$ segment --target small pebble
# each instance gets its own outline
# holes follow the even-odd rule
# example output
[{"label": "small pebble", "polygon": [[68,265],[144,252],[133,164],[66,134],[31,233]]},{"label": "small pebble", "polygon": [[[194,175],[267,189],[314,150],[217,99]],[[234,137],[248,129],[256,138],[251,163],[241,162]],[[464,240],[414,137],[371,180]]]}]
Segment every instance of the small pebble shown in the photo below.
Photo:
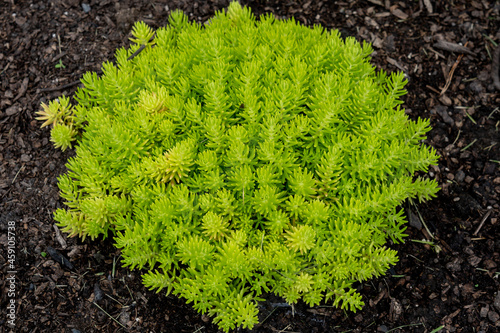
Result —
[{"label": "small pebble", "polygon": [[437,105],[435,108],[435,112],[440,115],[444,122],[449,125],[452,126],[454,125],[454,121],[450,116],[447,111],[448,111],[448,108],[445,106],[441,105]]},{"label": "small pebble", "polygon": [[378,327],[377,330],[378,332],[382,332],[384,333],[388,331],[388,329],[386,325],[382,325]]},{"label": "small pebble", "polygon": [[495,305],[496,309],[500,311],[500,290],[496,295],[494,302],[494,307]]},{"label": "small pebble", "polygon": [[484,87],[483,86],[479,81],[475,80],[469,84],[469,88],[471,92],[476,93],[478,94],[483,92],[484,91]]},{"label": "small pebble", "polygon": [[480,310],[480,317],[482,318],[486,318],[488,314],[489,310],[489,307],[485,306],[486,307],[482,307]]},{"label": "small pebble", "polygon": [[482,71],[478,74],[478,78],[480,81],[487,82],[489,81],[491,77],[489,71],[485,70],[483,71]]},{"label": "small pebble", "polygon": [[452,101],[448,96],[444,95],[439,98],[439,99],[443,104],[447,106],[451,106],[453,103]]},{"label": "small pebble", "polygon": [[85,13],[89,13],[91,9],[90,5],[86,3],[82,3],[82,8]]},{"label": "small pebble", "polygon": [[410,212],[409,217],[409,223],[410,225],[418,230],[421,230],[422,228],[422,224],[418,216],[412,212]]},{"label": "small pebble", "polygon": [[465,174],[463,170],[459,170],[456,175],[455,180],[460,183],[465,179]]},{"label": "small pebble", "polygon": [[122,325],[127,326],[130,320],[130,313],[122,310],[119,321]]},{"label": "small pebble", "polygon": [[500,316],[497,312],[490,310],[488,313],[488,318],[492,323],[496,323],[500,318]]},{"label": "small pebble", "polygon": [[94,299],[97,303],[98,302],[103,299],[103,292],[100,287],[100,285],[98,282],[94,284]]},{"label": "small pebble", "polygon": [[466,175],[465,181],[467,184],[471,183],[474,179],[473,177],[467,176]]},{"label": "small pebble", "polygon": [[453,272],[459,272],[461,269],[461,265],[460,265],[463,261],[463,260],[459,258],[456,258],[452,261],[447,263],[445,266],[447,269]]}]

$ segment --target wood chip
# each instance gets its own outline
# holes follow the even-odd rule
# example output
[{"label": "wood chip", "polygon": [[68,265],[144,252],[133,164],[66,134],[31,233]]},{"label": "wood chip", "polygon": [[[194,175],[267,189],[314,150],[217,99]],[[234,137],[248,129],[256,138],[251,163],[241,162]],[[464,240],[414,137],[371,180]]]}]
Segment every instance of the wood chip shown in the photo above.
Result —
[{"label": "wood chip", "polygon": [[26,78],[24,78],[21,84],[21,87],[19,88],[18,95],[14,98],[13,102],[15,102],[20,98],[26,93],[28,87],[29,79],[27,76]]},{"label": "wood chip", "polygon": [[376,13],[374,16],[377,18],[382,18],[390,16],[392,14],[389,12],[383,12],[379,13]]},{"label": "wood chip", "polygon": [[433,8],[431,3],[430,0],[424,0],[424,3],[427,10],[429,14],[432,14],[433,12]]},{"label": "wood chip", "polygon": [[450,42],[443,40],[439,40],[432,46],[434,47],[443,50],[453,52],[461,53],[465,53],[471,55],[475,55],[475,53],[471,51],[466,47],[462,45],[456,43]]},{"label": "wood chip", "polygon": [[66,52],[61,52],[63,53],[60,53],[54,57],[51,61],[51,62],[55,62],[57,61],[66,55]]},{"label": "wood chip", "polygon": [[366,16],[365,19],[365,23],[369,26],[371,26],[377,29],[377,30],[381,28],[380,27],[379,25],[375,20],[368,16]]},{"label": "wood chip", "polygon": [[11,116],[17,114],[20,110],[20,109],[17,105],[13,105],[15,106],[12,106],[6,109],[5,112],[7,116]]},{"label": "wood chip", "polygon": [[373,42],[374,43],[372,43],[374,47],[379,48],[379,49],[383,47],[383,40],[381,39],[377,36]]},{"label": "wood chip", "polygon": [[391,6],[391,13],[395,16],[402,20],[407,20],[409,16],[401,10],[398,8],[394,8],[393,10],[394,5],[392,8]]}]

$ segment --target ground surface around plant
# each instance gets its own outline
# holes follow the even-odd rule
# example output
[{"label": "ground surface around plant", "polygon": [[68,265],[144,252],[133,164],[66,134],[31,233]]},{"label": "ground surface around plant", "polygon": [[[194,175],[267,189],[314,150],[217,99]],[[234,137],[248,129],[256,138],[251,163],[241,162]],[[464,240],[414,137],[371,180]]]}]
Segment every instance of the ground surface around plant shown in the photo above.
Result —
[{"label": "ground surface around plant", "polygon": [[[409,79],[404,106],[410,118],[430,118],[433,128],[426,141],[440,153],[439,165],[429,170],[429,176],[436,178],[442,189],[436,199],[421,205],[403,207],[410,218],[405,244],[390,245],[399,251],[400,262],[383,276],[357,285],[366,305],[360,312],[350,314],[326,305],[310,308],[300,303],[292,309],[282,300],[271,295],[260,306],[261,323],[252,332],[437,332],[498,332],[500,324],[499,268],[500,122],[500,91],[495,90],[491,76],[493,47],[500,42],[499,1],[482,0],[435,0],[395,1],[391,0],[297,1],[243,1],[258,15],[270,12],[280,18],[293,18],[306,25],[320,24],[328,29],[339,29],[344,37],[350,36],[373,43],[373,64],[389,72],[402,70]],[[195,312],[183,300],[146,290],[142,285],[139,271],[130,271],[120,265],[120,253],[110,242],[69,239],[54,227],[52,212],[63,204],[58,196],[57,177],[65,171],[65,163],[74,153],[70,150],[62,153],[51,146],[48,129],[39,129],[40,123],[33,118],[40,105],[63,94],[71,96],[77,86],[60,87],[79,79],[86,71],[98,71],[103,60],[112,60],[115,48],[127,45],[132,22],[142,20],[155,28],[165,25],[171,10],[182,9],[192,20],[203,22],[228,5],[228,1],[155,1],[75,0],[29,1],[0,0],[0,277],[1,293],[0,332],[10,332],[8,313],[15,314],[14,332],[218,332],[210,319]],[[15,226],[15,261],[9,262],[8,251],[9,223]],[[16,307],[12,312],[7,307],[13,301]],[[67,260],[61,265],[61,255]]]}]

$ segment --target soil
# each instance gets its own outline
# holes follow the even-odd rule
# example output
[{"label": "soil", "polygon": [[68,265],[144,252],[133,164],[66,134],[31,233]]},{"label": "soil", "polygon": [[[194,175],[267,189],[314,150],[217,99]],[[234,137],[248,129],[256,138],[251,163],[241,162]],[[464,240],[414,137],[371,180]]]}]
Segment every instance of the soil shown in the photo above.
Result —
[{"label": "soil", "polygon": [[[500,241],[499,236],[500,156],[500,91],[495,89],[491,75],[493,49],[500,40],[500,2],[485,0],[445,0],[392,1],[388,0],[300,1],[242,1],[258,15],[270,12],[281,18],[293,18],[306,25],[320,24],[328,29],[339,29],[344,37],[350,36],[373,44],[373,64],[389,72],[402,70],[409,80],[404,106],[411,119],[430,118],[433,128],[426,141],[440,154],[439,165],[431,168],[428,174],[439,182],[441,189],[437,198],[426,203],[404,207],[410,219],[405,244],[390,245],[399,251],[400,261],[382,277],[357,284],[366,306],[353,315],[327,305],[311,308],[299,303],[293,309],[271,294],[261,305],[261,323],[251,332],[500,332]],[[63,205],[58,195],[57,176],[65,172],[65,163],[74,153],[70,150],[63,153],[53,148],[47,131],[34,117],[41,104],[62,95],[71,96],[77,87],[60,88],[78,79],[87,71],[98,71],[103,60],[112,60],[116,48],[127,45],[132,22],[142,20],[155,28],[165,25],[171,10],[181,9],[193,20],[204,23],[217,11],[228,6],[227,0],[199,1],[79,0],[26,1],[1,0],[0,5],[0,261],[1,306],[0,332],[218,332],[210,319],[197,313],[181,299],[149,291],[142,285],[139,271],[131,271],[121,266],[119,253],[108,240],[93,241],[67,237],[54,226],[52,212]],[[15,240],[15,251],[9,252],[9,236]],[[8,326],[14,316],[15,327]]]}]

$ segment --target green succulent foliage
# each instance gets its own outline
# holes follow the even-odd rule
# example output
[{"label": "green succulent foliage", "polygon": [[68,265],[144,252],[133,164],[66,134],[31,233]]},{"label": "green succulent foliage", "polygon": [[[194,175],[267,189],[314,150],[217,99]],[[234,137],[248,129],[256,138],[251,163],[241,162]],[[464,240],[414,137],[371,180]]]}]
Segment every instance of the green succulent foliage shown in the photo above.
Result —
[{"label": "green succulent foliage", "polygon": [[[184,297],[198,311],[209,314],[225,332],[239,326],[251,328],[257,321],[257,302],[263,293],[273,292],[292,304],[301,299],[311,306],[327,300],[340,307],[354,311],[364,304],[352,284],[381,275],[398,260],[395,252],[384,245],[389,241],[402,242],[406,220],[398,206],[407,199],[429,200],[439,190],[435,181],[413,175],[438,161],[434,150],[421,144],[430,128],[427,120],[410,121],[400,107],[406,81],[402,73],[377,72],[369,62],[372,49],[368,44],[361,45],[352,38],[342,39],[337,30],[327,31],[319,26],[305,27],[292,20],[283,21],[266,14],[257,21],[249,10],[233,1],[226,12],[219,12],[205,26],[190,22],[182,12],[174,11],[167,26],[154,32],[142,22],[134,25],[131,48],[116,51],[116,65],[104,62],[102,76],[89,72],[81,79],[85,87],[78,90],[74,107],[64,98],[43,107],[40,119],[53,126],[52,141],[63,150],[75,143],[76,156],[67,163],[68,172],[59,178],[59,188],[68,208],[55,211],[54,219],[71,235],[95,238],[112,234],[117,247],[121,248],[125,266],[149,270],[142,276],[146,286]],[[146,46],[138,55],[128,60],[142,45]]]},{"label": "green succulent foliage", "polygon": [[52,126],[51,133],[51,140],[54,144],[56,148],[61,148],[62,151],[72,147],[72,141],[75,141],[78,133],[74,127],[75,121],[73,115],[73,111],[72,107],[69,103],[69,98],[62,96],[59,100],[50,102],[49,105],[43,103],[41,104],[42,110],[35,112],[40,116],[35,118],[45,122],[40,126],[43,127],[50,125]]}]

